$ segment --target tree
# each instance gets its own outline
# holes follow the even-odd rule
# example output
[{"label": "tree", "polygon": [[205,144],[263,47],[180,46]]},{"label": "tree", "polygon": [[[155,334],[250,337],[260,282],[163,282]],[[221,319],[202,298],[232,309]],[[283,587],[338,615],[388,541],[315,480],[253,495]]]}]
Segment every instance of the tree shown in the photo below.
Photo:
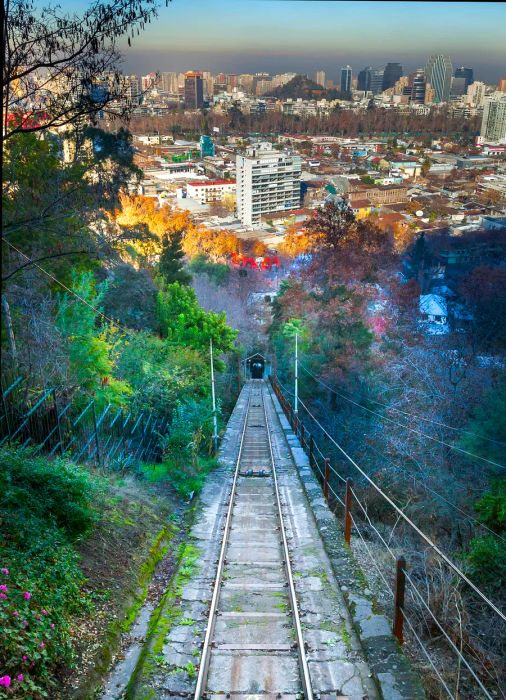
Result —
[{"label": "tree", "polygon": [[320,242],[323,247],[335,249],[339,246],[355,222],[355,218],[352,211],[346,202],[340,200],[336,203],[327,203],[322,207],[315,209],[310,219],[306,224],[306,230],[320,237]]},{"label": "tree", "polygon": [[[22,131],[39,131],[54,127],[63,127],[88,117],[92,118],[122,93],[122,83],[118,69],[119,55],[116,48],[117,40],[125,34],[137,32],[156,15],[156,0],[113,0],[92,3],[81,14],[65,11],[60,5],[50,4],[38,7],[33,0],[10,0],[4,3],[4,62],[2,83],[4,116],[3,123],[3,141]],[[105,83],[103,76],[107,74],[111,77]]]},{"label": "tree", "polygon": [[158,313],[162,335],[170,341],[202,351],[208,349],[210,339],[214,340],[213,345],[217,352],[228,352],[233,349],[233,345],[237,332],[227,325],[224,313],[205,312],[199,305],[194,290],[184,285],[175,282],[159,292],[157,297],[158,307]]},{"label": "tree", "polygon": [[183,259],[184,261],[184,253],[181,246],[183,234],[183,231],[174,231],[170,236],[165,234],[162,240],[162,250],[158,266],[158,271],[164,279],[165,284],[170,284],[174,282],[178,282],[187,285],[191,280],[191,276],[184,268]]},{"label": "tree", "polygon": [[430,170],[432,163],[431,159],[427,156],[422,163],[421,168],[421,173],[422,177],[426,177]]}]

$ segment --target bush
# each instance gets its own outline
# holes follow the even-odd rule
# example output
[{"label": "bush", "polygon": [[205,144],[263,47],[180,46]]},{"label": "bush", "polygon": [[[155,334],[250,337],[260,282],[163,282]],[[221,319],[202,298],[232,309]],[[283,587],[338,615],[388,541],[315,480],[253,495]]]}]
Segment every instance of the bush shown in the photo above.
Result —
[{"label": "bush", "polygon": [[216,462],[210,458],[213,430],[212,413],[208,402],[192,402],[180,403],[174,411],[170,430],[164,445],[164,466],[167,476],[174,487],[182,496],[186,497],[192,492],[198,492],[201,488],[206,475]]},{"label": "bush", "polygon": [[503,590],[506,585],[506,549],[502,542],[498,541],[493,535],[481,536],[470,541],[470,549],[466,556],[473,578],[477,583],[481,583],[492,589],[499,590]]},{"label": "bush", "polygon": [[44,457],[35,457],[33,451],[8,448],[1,448],[0,453],[2,468],[2,499],[0,503],[1,558],[0,625],[0,667],[4,686],[9,687],[9,698],[36,698],[49,697],[48,690],[52,687],[55,667],[63,664],[71,666],[73,658],[70,631],[71,617],[89,608],[90,604],[82,589],[85,580],[71,542],[87,533],[97,518],[94,503],[100,502],[101,482],[84,470],[63,459],[48,460]]}]

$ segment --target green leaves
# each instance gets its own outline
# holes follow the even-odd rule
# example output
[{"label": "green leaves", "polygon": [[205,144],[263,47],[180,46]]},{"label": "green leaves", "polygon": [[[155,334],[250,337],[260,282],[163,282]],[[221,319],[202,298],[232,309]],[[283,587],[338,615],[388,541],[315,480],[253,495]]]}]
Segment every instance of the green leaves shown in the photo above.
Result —
[{"label": "green leaves", "polygon": [[194,290],[175,282],[159,292],[157,298],[158,316],[162,335],[175,343],[188,346],[201,351],[208,349],[210,338],[217,353],[232,351],[237,332],[227,325],[225,313],[206,312],[199,306]]}]

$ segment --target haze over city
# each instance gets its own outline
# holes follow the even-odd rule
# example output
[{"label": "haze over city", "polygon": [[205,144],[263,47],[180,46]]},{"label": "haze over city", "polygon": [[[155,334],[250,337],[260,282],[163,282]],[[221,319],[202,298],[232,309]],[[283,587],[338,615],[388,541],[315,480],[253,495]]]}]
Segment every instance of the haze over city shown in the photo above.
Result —
[{"label": "haze over city", "polygon": [[183,70],[191,68],[214,71],[235,72],[311,72],[322,67],[330,76],[338,74],[339,66],[349,63],[357,70],[366,65],[381,65],[389,61],[399,61],[410,71],[424,65],[428,55],[435,53],[451,54],[455,65],[473,65],[479,79],[494,82],[503,74],[506,61],[504,30],[506,23],[506,7],[505,3],[329,2],[314,0],[244,0],[221,2],[214,0],[172,0],[167,8],[160,9],[158,18],[151,23],[140,36],[133,39],[131,49],[123,42],[125,72],[142,73],[151,70]]}]

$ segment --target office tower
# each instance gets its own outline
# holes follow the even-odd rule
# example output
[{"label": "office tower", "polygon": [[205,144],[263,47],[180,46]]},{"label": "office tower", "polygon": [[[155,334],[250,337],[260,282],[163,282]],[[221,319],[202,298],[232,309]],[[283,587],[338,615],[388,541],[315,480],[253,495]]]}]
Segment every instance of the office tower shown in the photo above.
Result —
[{"label": "office tower", "polygon": [[426,80],[424,72],[421,69],[412,74],[411,87],[411,91],[410,102],[417,104],[425,104],[427,87],[426,84]]},{"label": "office tower", "polygon": [[258,226],[261,222],[261,215],[271,212],[288,210],[296,208],[300,205],[301,177],[301,161],[299,156],[292,156],[285,153],[275,151],[270,143],[252,145],[247,149],[245,155],[236,155],[236,175],[237,187],[236,191],[237,205],[237,213],[242,223],[247,226]]},{"label": "office tower", "polygon": [[472,107],[482,107],[484,103],[486,89],[486,85],[482,82],[478,81],[474,81],[467,89],[467,94],[468,102],[470,102]]},{"label": "office tower", "polygon": [[501,92],[506,93],[506,77],[499,79],[498,86],[498,91]]},{"label": "office tower", "polygon": [[208,156],[215,156],[215,149],[213,141],[211,137],[207,135],[202,135],[200,138],[200,154],[201,158]]},{"label": "office tower", "polygon": [[400,79],[403,73],[402,67],[400,63],[387,63],[384,71],[383,80],[383,85],[382,87],[383,91],[388,89],[394,86],[396,82]]},{"label": "office tower", "polygon": [[473,83],[474,79],[474,72],[472,68],[459,67],[455,69],[454,76],[456,78],[465,78],[465,88],[464,92],[466,91],[468,86]]},{"label": "office tower", "polygon": [[425,70],[426,80],[433,87],[435,98],[435,102],[439,103],[448,101],[450,96],[452,72],[452,64],[449,56],[439,55],[434,55],[429,57]]},{"label": "office tower", "polygon": [[480,138],[486,142],[501,143],[506,143],[506,93],[497,92],[485,98],[484,103],[484,108],[480,133]]},{"label": "office tower", "polygon": [[467,86],[465,77],[453,77],[451,81],[451,85],[450,96],[453,98],[457,98],[465,94],[466,94],[466,90]]},{"label": "office tower", "polygon": [[326,83],[326,76],[325,71],[321,70],[315,72],[315,82],[320,85],[324,87],[325,87]]},{"label": "office tower", "polygon": [[349,93],[351,90],[352,74],[352,70],[351,66],[347,65],[341,69],[340,89],[341,93]]},{"label": "office tower", "polygon": [[369,72],[369,91],[374,95],[380,94],[382,92],[383,88],[384,69],[371,69]]},{"label": "office tower", "polygon": [[203,107],[203,80],[202,73],[195,71],[190,71],[185,73],[184,88],[184,103],[185,109],[199,109]]},{"label": "office tower", "polygon": [[370,91],[370,72],[373,68],[371,66],[364,68],[364,69],[358,73],[357,84],[357,90],[364,91]]}]

